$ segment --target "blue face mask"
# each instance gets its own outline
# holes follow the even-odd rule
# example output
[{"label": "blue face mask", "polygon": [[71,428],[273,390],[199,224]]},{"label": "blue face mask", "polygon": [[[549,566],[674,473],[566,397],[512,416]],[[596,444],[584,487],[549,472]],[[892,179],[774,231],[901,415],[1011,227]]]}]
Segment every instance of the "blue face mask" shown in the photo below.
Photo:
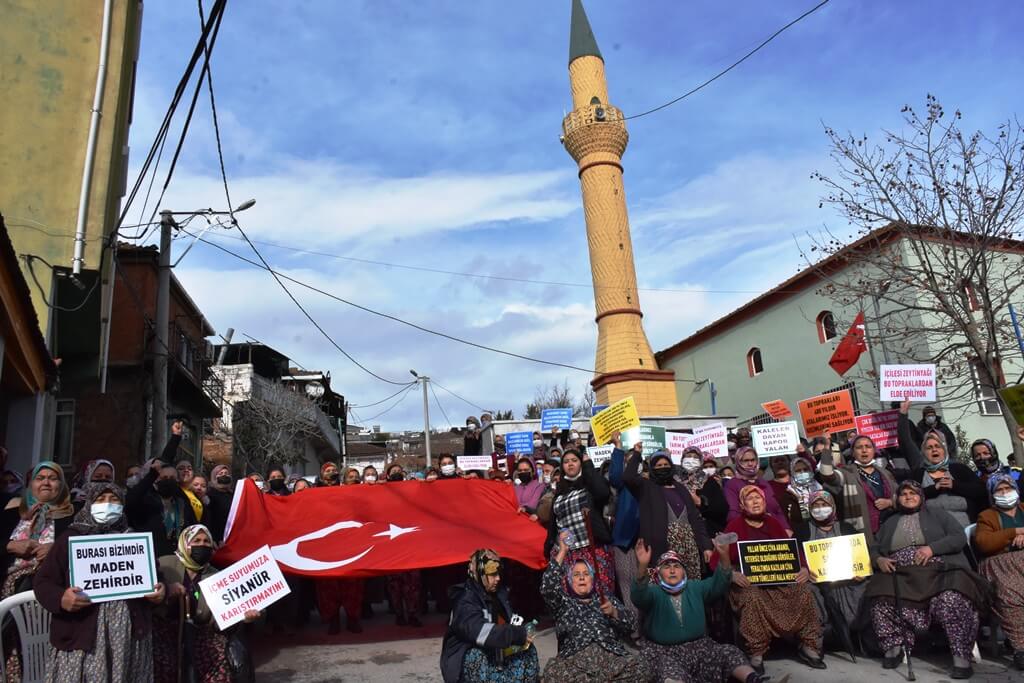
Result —
[{"label": "blue face mask", "polygon": [[671,594],[677,594],[683,590],[687,582],[687,578],[683,578],[676,584],[669,584],[664,579],[659,577],[659,584],[665,591]]}]

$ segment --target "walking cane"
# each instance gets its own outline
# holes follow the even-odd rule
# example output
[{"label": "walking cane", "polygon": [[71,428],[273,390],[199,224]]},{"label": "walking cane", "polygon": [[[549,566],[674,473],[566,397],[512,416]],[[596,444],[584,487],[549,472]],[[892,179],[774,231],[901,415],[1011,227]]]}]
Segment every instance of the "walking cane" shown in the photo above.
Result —
[{"label": "walking cane", "polygon": [[[898,577],[898,568],[894,566],[893,577],[894,599],[897,618],[898,622],[908,625],[903,621],[902,609]],[[915,681],[916,679],[913,669],[911,654],[911,650],[913,643],[913,630],[912,628],[911,643],[909,647],[905,641],[903,647],[907,662],[907,676],[909,681]]]}]

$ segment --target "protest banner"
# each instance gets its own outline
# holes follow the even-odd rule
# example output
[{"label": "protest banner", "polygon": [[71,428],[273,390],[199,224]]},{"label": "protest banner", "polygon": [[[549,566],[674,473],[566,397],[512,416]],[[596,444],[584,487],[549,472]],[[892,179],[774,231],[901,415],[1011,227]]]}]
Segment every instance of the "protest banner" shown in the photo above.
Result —
[{"label": "protest banner", "polygon": [[614,445],[604,445],[606,446],[588,447],[587,452],[595,468],[599,468],[605,461],[609,460],[614,450]]},{"label": "protest banner", "polygon": [[796,575],[800,570],[798,541],[794,539],[778,539],[761,541],[741,541],[737,544],[742,573],[752,585],[761,586],[796,583]]},{"label": "protest banner", "polygon": [[640,420],[633,397],[628,397],[613,404],[590,418],[591,430],[598,445],[604,445],[610,442],[615,432],[622,432],[634,427],[640,427]]},{"label": "protest banner", "polygon": [[604,410],[608,408],[609,406],[605,404],[596,404],[591,407],[591,417]]},{"label": "protest banner", "polygon": [[803,547],[812,581],[821,583],[848,580],[857,577],[868,577],[872,575],[872,571],[869,553],[864,533],[803,542]]},{"label": "protest banner", "polygon": [[894,448],[898,446],[898,436],[897,432],[899,415],[899,410],[895,409],[855,417],[855,425],[857,433],[870,437],[877,448]]},{"label": "protest banner", "polygon": [[793,415],[791,410],[783,400],[774,400],[769,402],[763,403],[761,405],[765,412],[773,418],[779,420],[784,419]]},{"label": "protest banner", "polygon": [[[456,456],[456,466],[464,472],[475,470],[487,471],[495,464],[490,455],[484,455],[480,456]],[[498,458],[499,461],[503,458]]]},{"label": "protest banner", "polygon": [[807,437],[821,436],[855,428],[853,402],[849,390],[841,390],[806,399],[799,402],[798,407]]},{"label": "protest banner", "polygon": [[724,423],[714,423],[695,428],[689,440],[688,445],[697,447],[706,453],[716,458],[728,458],[727,430]]},{"label": "protest banner", "polygon": [[767,457],[794,454],[799,443],[799,430],[796,421],[781,422],[750,426],[750,430],[753,446],[760,457]]},{"label": "protest banner", "polygon": [[643,442],[642,453],[643,457],[648,457],[658,450],[666,448],[666,430],[664,427],[648,425],[640,425],[640,426],[628,429],[621,433],[621,441],[623,448],[627,450],[632,448],[637,442]]},{"label": "protest banner", "polygon": [[909,400],[922,401],[936,401],[936,370],[934,364],[900,365],[888,365],[882,364],[880,370],[880,401],[885,402]]},{"label": "protest banner", "polygon": [[70,585],[78,587],[94,603],[142,597],[153,592],[157,582],[152,532],[72,536],[68,538]]},{"label": "protest banner", "polygon": [[522,454],[532,454],[534,449],[533,446],[533,432],[513,432],[504,435],[506,453],[511,454],[515,453]]},{"label": "protest banner", "polygon": [[271,552],[269,545],[265,545],[232,565],[199,583],[203,595],[221,631],[243,620],[246,612],[252,610],[259,611],[287,596],[290,589],[278,564]]},{"label": "protest banner", "polygon": [[555,408],[543,410],[541,414],[541,432],[549,432],[553,426],[563,430],[568,430],[572,428],[573,408]]},{"label": "protest banner", "polygon": [[693,436],[692,434],[676,432],[668,432],[666,435],[666,446],[670,452],[671,458],[674,464],[679,465],[681,461],[682,454],[689,444]]},{"label": "protest banner", "polygon": [[1024,384],[1004,388],[997,390],[1007,405],[1017,424],[1024,425]]}]

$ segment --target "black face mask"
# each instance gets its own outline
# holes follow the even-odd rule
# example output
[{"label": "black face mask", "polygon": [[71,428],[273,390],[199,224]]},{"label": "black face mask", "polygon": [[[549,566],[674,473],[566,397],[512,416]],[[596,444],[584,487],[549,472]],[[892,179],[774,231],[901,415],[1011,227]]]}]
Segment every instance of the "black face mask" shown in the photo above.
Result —
[{"label": "black face mask", "polygon": [[524,485],[528,483],[532,480],[532,472],[527,471],[523,472],[517,472],[515,476],[518,481]]},{"label": "black face mask", "polygon": [[286,483],[284,479],[276,478],[269,480],[271,490],[278,492],[286,490]]},{"label": "black face mask", "polygon": [[222,475],[217,477],[216,481],[219,485],[223,486],[227,486],[231,484],[231,477],[228,475]]},{"label": "black face mask", "polygon": [[652,468],[650,476],[652,481],[659,485],[666,485],[671,483],[673,478],[673,472],[671,467],[666,467],[662,468]]},{"label": "black face mask", "polygon": [[324,476],[324,480],[329,482],[333,482],[339,480],[340,473],[338,472],[331,471]]},{"label": "black face mask", "polygon": [[208,546],[192,546],[189,552],[192,560],[197,564],[202,565],[207,565],[212,558],[213,552],[213,548]]},{"label": "black face mask", "polygon": [[396,482],[404,480],[404,476],[401,472],[396,472],[388,475],[388,481]]},{"label": "black face mask", "polygon": [[159,495],[164,498],[169,498],[174,496],[175,492],[179,490],[179,485],[175,480],[167,479],[161,479],[156,482],[156,489]]}]

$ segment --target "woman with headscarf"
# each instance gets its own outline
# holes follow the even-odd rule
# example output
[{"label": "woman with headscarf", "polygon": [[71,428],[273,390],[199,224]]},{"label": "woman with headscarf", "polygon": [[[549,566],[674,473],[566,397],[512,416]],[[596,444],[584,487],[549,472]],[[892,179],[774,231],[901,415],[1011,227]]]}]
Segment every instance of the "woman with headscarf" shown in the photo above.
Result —
[{"label": "woman with headscarf", "polygon": [[539,679],[539,663],[537,651],[533,644],[533,632],[525,625],[512,625],[513,612],[509,600],[508,589],[501,585],[501,558],[493,550],[479,549],[470,556],[466,581],[451,590],[452,611],[443,640],[440,665],[444,683],[536,683]]},{"label": "woman with headscarf", "polygon": [[735,476],[727,480],[723,488],[726,500],[729,507],[728,521],[733,521],[741,516],[741,508],[739,496],[740,491],[747,486],[753,485],[761,489],[764,494],[768,514],[781,524],[785,529],[790,530],[789,522],[782,510],[769,483],[762,477],[757,453],[751,446],[740,446],[732,456]]},{"label": "woman with headscarf", "polygon": [[290,495],[287,485],[286,474],[283,468],[278,466],[272,466],[268,469],[266,478],[267,484],[267,494],[273,496],[286,496]]},{"label": "woman with headscarf", "polygon": [[695,447],[686,447],[681,456],[679,478],[687,490],[705,523],[708,535],[713,535],[721,531],[727,523],[728,507],[722,487],[716,475],[714,458]]},{"label": "woman with headscarf", "polygon": [[215,465],[210,472],[208,490],[207,494],[209,501],[204,508],[205,525],[212,532],[214,543],[222,543],[233,496],[233,482],[229,465]]},{"label": "woman with headscarf", "polygon": [[654,570],[647,570],[653,553],[650,547],[639,538],[636,545],[637,575],[631,590],[633,600],[644,613],[643,637],[640,654],[647,660],[656,681],[669,679],[707,683],[735,680],[747,683],[760,683],[767,679],[750,664],[742,652],[736,646],[717,643],[706,635],[705,606],[725,594],[729,587],[732,567],[727,547],[717,546],[718,558],[717,567],[710,577],[703,579],[688,576],[678,555],[673,550],[662,554]]},{"label": "woman with headscarf", "polygon": [[816,480],[812,465],[804,458],[795,455],[792,459],[782,456],[785,463],[785,476],[779,477],[779,470],[776,468],[776,478],[771,482],[777,498],[791,527],[795,532],[798,526],[804,525],[810,518],[810,500],[813,494],[822,490],[822,485]]},{"label": "woman with headscarf", "polygon": [[106,483],[115,481],[115,467],[111,461],[104,459],[95,459],[88,462],[81,475],[76,478],[71,494],[76,513],[85,503],[85,487],[90,483]]},{"label": "woman with headscarf", "polygon": [[1018,670],[1024,670],[1024,551],[1024,510],[1016,483],[1010,475],[996,472],[988,477],[987,486],[992,506],[979,515],[974,539],[978,551],[983,557],[979,566],[979,573],[991,582],[995,589],[993,609],[1013,649],[1014,664]]},{"label": "woman with headscarf", "polygon": [[650,676],[645,658],[626,649],[622,641],[637,629],[637,616],[613,596],[598,596],[595,591],[594,570],[586,560],[580,559],[570,564],[564,563],[569,551],[563,533],[559,538],[559,547],[550,560],[541,580],[541,593],[555,621],[559,644],[558,655],[548,661],[543,674],[544,683],[588,681],[626,681],[633,683],[649,680]]},{"label": "woman with headscarf", "polygon": [[598,472],[589,457],[570,448],[564,452],[561,462],[561,474],[552,499],[552,515],[544,548],[546,553],[551,553],[561,532],[567,530],[571,532],[569,542],[569,560],[573,562],[581,558],[586,559],[595,570],[598,594],[603,595],[613,595],[615,583],[614,562],[610,549],[611,533],[604,519],[603,510],[610,497],[609,483]]},{"label": "woman with headscarf", "polygon": [[[972,675],[971,656],[979,625],[978,609],[987,607],[988,583],[970,569],[963,551],[967,539],[958,521],[942,508],[924,505],[924,488],[915,480],[906,480],[897,487],[897,514],[889,518],[879,531],[872,552],[873,562],[880,572],[872,577],[865,591],[865,599],[872,599],[871,614],[874,629],[884,653],[883,668],[892,669],[897,667],[914,643],[916,630],[926,631],[932,621],[937,621],[945,631],[954,663],[951,678],[966,679]],[[896,602],[901,608],[897,614]]]},{"label": "woman with headscarf", "polygon": [[[640,519],[637,536],[644,539],[658,556],[669,550],[676,552],[683,560],[688,576],[702,576],[702,561],[709,561],[712,550],[712,545],[703,520],[694,501],[694,495],[684,484],[676,480],[674,467],[667,451],[661,449],[650,456],[650,479],[645,479],[640,475],[639,468],[642,455],[642,444],[635,444],[630,452],[622,480],[638,502]],[[615,436],[616,446],[620,441],[621,437]]]},{"label": "woman with headscarf", "polygon": [[68,683],[86,681],[93,683],[115,683],[153,681],[152,606],[164,603],[164,584],[156,583],[155,592],[142,598],[109,601],[94,605],[80,588],[71,585],[69,578],[69,537],[121,533],[129,531],[124,511],[125,491],[114,483],[93,483],[86,486],[86,504],[76,515],[68,530],[56,539],[53,550],[42,564],[34,579],[34,589],[37,600],[51,615],[49,638],[52,646],[45,679],[52,683]]},{"label": "woman with headscarf", "polygon": [[[820,653],[821,643],[821,626],[813,595],[808,584],[809,576],[806,567],[802,567],[792,584],[765,586],[755,586],[739,571],[733,571],[729,600],[738,619],[740,632],[746,642],[752,667],[759,672],[763,672],[763,660],[773,638],[793,637],[799,640],[798,656],[805,664],[816,669],[827,668]],[[767,514],[764,490],[750,483],[740,491],[741,516],[731,521],[724,531],[735,533],[739,541],[764,541],[786,539],[789,531],[773,517]],[[730,558],[734,567],[739,565],[738,544],[730,546]]]},{"label": "woman with headscarf", "polygon": [[848,524],[857,532],[864,533],[868,544],[873,543],[875,534],[894,511],[897,484],[894,476],[879,462],[877,449],[871,437],[861,434],[852,439],[852,463],[838,467],[834,465],[832,450],[822,450],[819,468],[819,475],[824,486],[838,503],[842,522]]},{"label": "woman with headscarf", "polygon": [[970,454],[981,481],[985,484],[991,476],[998,473],[1009,475],[1013,480],[1019,491],[1021,490],[1021,471],[1002,464],[998,451],[994,443],[988,439],[983,438],[972,442],[970,449]]},{"label": "woman with headscarf", "polygon": [[[165,605],[158,610],[154,622],[154,670],[156,683],[176,683],[183,680],[198,683],[233,683],[232,672],[227,654],[229,634],[238,627],[232,627],[226,632],[220,631],[199,587],[199,583],[219,571],[210,565],[215,547],[210,531],[203,524],[195,524],[183,530],[178,540],[178,548],[174,554],[159,558],[158,565],[167,587],[167,599]],[[261,613],[256,610],[248,610],[244,616],[244,623],[249,623],[259,618]]]},{"label": "woman with headscarf", "polygon": [[969,467],[961,463],[950,461],[945,433],[936,429],[930,429],[923,434],[920,448],[913,438],[908,415],[911,402],[905,401],[901,404],[898,426],[899,447],[911,468],[909,478],[921,484],[928,507],[938,507],[950,513],[960,524],[962,529],[976,521],[979,513],[988,506],[988,498],[985,486]]}]

